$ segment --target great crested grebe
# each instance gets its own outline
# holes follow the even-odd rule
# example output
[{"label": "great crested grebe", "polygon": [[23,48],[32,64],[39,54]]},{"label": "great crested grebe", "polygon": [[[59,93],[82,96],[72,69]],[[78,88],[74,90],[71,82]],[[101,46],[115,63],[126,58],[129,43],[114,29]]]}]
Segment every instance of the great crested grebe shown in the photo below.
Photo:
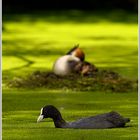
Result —
[{"label": "great crested grebe", "polygon": [[53,71],[56,75],[60,75],[62,76],[67,75],[71,73],[79,70],[79,68],[77,69],[75,69],[76,65],[77,65],[81,62],[84,61],[85,55],[83,51],[79,48],[79,45],[74,46],[68,53],[65,54],[67,55],[62,56],[56,60],[53,66]]},{"label": "great crested grebe", "polygon": [[64,76],[69,74],[73,72],[79,73],[83,75],[91,75],[92,73],[97,71],[98,70],[95,66],[88,62],[84,61],[85,59],[85,54],[79,47],[79,45],[75,45],[70,51],[65,54],[67,55],[62,56],[56,60],[53,66],[53,72],[57,75]]}]

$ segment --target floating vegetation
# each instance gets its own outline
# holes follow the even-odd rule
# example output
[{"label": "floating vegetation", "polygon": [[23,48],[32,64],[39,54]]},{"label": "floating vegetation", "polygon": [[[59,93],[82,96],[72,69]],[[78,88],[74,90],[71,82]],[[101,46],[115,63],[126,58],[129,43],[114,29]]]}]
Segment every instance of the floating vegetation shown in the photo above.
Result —
[{"label": "floating vegetation", "polygon": [[98,70],[98,71],[89,76],[83,76],[79,74],[72,74],[65,76],[58,76],[51,72],[46,72],[36,71],[29,75],[23,78],[24,77],[17,77],[15,78],[11,81],[8,84],[9,87],[24,88],[39,88],[44,87],[48,89],[61,89],[66,90],[85,91],[105,91],[120,92],[124,92],[137,91],[138,85],[138,81],[136,80],[131,80],[124,78],[117,73],[112,71],[106,70]]}]

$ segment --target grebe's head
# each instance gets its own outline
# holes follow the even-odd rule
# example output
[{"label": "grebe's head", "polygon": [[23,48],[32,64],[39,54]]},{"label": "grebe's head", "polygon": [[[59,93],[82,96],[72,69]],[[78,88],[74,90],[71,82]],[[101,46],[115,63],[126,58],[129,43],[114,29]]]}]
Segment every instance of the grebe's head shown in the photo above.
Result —
[{"label": "grebe's head", "polygon": [[77,45],[76,45],[66,54],[71,55],[77,57],[82,61],[84,61],[85,57],[85,55],[83,51],[79,48],[79,44]]}]

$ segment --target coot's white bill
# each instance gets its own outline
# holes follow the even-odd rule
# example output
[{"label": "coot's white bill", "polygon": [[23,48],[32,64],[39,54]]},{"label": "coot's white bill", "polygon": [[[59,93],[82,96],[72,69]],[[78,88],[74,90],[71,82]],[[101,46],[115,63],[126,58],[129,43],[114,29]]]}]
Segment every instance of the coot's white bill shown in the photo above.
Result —
[{"label": "coot's white bill", "polygon": [[42,115],[40,115],[37,120],[37,123],[43,120],[44,116]]}]

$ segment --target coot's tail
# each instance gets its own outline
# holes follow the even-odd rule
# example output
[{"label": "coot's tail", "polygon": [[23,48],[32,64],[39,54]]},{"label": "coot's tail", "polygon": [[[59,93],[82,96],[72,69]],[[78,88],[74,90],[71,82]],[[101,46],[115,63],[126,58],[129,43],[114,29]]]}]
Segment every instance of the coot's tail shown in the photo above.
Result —
[{"label": "coot's tail", "polygon": [[119,113],[113,111],[109,113],[108,116],[108,120],[114,124],[116,128],[117,127],[124,127],[126,123],[130,122],[130,118],[126,118],[120,115]]},{"label": "coot's tail", "polygon": [[126,123],[130,122],[130,118],[124,118],[124,122]]},{"label": "coot's tail", "polygon": [[122,127],[123,127],[127,124],[126,123],[130,122],[130,118],[126,118],[122,117],[122,121],[120,118],[120,122],[119,120],[117,126]]}]

